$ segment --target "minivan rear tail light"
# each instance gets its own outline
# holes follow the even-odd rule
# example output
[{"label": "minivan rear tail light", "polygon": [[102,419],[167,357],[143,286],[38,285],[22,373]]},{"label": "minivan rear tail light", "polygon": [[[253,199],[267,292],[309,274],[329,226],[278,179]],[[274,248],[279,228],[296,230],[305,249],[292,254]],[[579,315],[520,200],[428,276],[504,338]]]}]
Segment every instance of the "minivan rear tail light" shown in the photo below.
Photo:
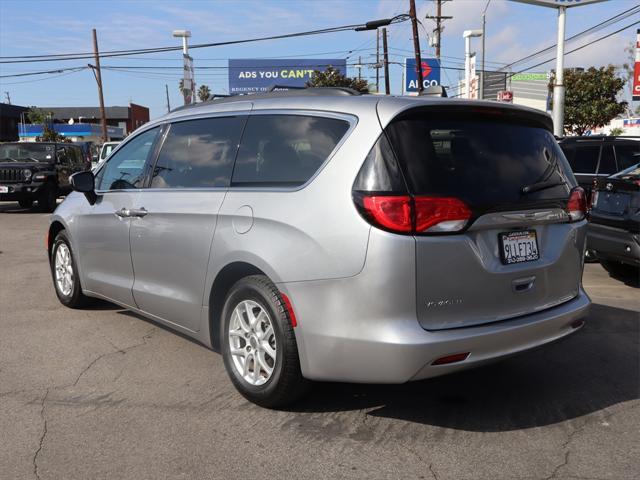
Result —
[{"label": "minivan rear tail light", "polygon": [[569,215],[571,222],[579,221],[585,218],[587,210],[587,202],[585,192],[582,187],[576,187],[571,190],[569,199],[567,205],[567,211]]},{"label": "minivan rear tail light", "polygon": [[471,211],[463,201],[452,197],[443,197],[396,195],[369,195],[363,194],[356,196],[356,204],[360,207],[363,214],[369,222],[386,230],[398,233],[450,233],[459,231],[463,229],[472,215]]},{"label": "minivan rear tail light", "polygon": [[410,233],[412,230],[412,201],[410,196],[366,196],[362,198],[364,208],[374,222],[387,229],[396,232]]},{"label": "minivan rear tail light", "polygon": [[456,198],[448,197],[415,197],[415,213],[416,219],[415,230],[418,232],[452,232],[461,230],[466,224],[471,217],[471,211],[464,202]]}]

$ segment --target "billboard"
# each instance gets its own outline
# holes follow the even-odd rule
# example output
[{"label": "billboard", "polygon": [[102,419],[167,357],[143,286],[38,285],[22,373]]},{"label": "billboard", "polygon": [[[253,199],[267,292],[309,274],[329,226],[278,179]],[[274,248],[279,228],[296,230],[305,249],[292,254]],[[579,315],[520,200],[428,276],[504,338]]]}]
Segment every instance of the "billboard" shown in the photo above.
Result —
[{"label": "billboard", "polygon": [[228,66],[229,94],[234,95],[255,92],[265,92],[272,86],[303,87],[311,78],[313,71],[324,71],[330,65],[345,76],[347,72],[346,59],[229,59]]},{"label": "billboard", "polygon": [[[440,64],[438,59],[432,58],[421,58],[422,65],[423,87],[426,88],[432,86],[436,86],[440,85]],[[404,88],[405,92],[418,92],[418,83],[415,57],[405,59],[405,81]]]}]

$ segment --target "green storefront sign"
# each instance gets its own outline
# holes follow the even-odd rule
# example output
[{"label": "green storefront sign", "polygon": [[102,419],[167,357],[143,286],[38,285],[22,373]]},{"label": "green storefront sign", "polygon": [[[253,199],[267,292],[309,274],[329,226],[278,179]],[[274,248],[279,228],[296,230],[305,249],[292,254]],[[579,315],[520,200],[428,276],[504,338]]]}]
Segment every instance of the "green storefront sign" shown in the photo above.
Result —
[{"label": "green storefront sign", "polygon": [[511,81],[548,81],[548,73],[521,73],[513,76]]}]

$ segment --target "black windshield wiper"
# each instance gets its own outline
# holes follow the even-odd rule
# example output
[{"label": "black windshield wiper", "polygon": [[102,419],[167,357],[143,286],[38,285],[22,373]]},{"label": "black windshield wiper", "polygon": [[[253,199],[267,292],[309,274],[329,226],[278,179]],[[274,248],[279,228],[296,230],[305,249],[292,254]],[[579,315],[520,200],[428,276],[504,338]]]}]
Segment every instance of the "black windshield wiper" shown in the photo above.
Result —
[{"label": "black windshield wiper", "polygon": [[549,180],[535,183],[526,186],[521,189],[521,193],[524,194],[532,193],[557,186],[567,185],[566,181]]}]

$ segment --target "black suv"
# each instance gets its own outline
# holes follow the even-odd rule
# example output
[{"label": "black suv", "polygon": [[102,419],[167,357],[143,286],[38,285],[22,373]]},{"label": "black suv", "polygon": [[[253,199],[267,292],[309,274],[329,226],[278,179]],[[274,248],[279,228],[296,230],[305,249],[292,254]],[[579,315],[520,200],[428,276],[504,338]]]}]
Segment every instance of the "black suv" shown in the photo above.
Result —
[{"label": "black suv", "polygon": [[593,197],[593,204],[588,231],[588,248],[594,251],[602,266],[615,277],[634,279],[640,284],[640,163],[610,177],[598,179]]},{"label": "black suv", "polygon": [[580,186],[582,186],[589,196],[595,179],[604,178],[630,167],[638,162],[637,156],[640,152],[640,137],[591,136],[593,137],[567,137],[558,141],[569,163]]},{"label": "black suv", "polygon": [[67,194],[71,189],[69,181],[70,175],[79,171],[87,170],[87,165],[83,158],[81,149],[76,145],[68,143],[49,143],[15,142],[0,144],[0,201],[18,201],[23,208],[30,208],[36,199],[41,210],[51,213],[56,207],[56,201],[59,196]]}]

